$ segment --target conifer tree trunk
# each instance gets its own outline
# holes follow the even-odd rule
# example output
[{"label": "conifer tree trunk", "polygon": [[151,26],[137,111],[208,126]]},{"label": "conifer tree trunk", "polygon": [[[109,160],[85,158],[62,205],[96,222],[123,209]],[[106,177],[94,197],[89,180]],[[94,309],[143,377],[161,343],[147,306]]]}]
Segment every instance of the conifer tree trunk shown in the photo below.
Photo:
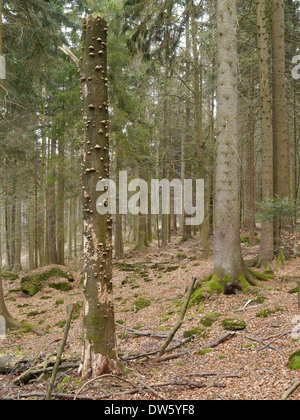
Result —
[{"label": "conifer tree trunk", "polygon": [[248,112],[246,126],[246,137],[245,146],[243,151],[244,163],[245,161],[243,177],[244,186],[243,191],[244,213],[244,227],[250,230],[251,242],[252,244],[254,239],[255,219],[255,150],[254,146],[255,138],[255,129],[254,88],[254,78],[252,74],[250,77],[250,84],[247,104]]},{"label": "conifer tree trunk", "polygon": [[191,2],[192,11],[191,9],[192,50],[193,48],[193,66],[194,70],[193,79],[194,101],[195,104],[194,109],[195,116],[194,117],[194,127],[196,139],[198,147],[199,171],[199,179],[206,179],[205,191],[205,211],[204,220],[200,231],[203,250],[202,254],[203,258],[209,258],[210,254],[209,234],[210,230],[209,222],[210,218],[209,209],[209,199],[210,201],[208,180],[206,177],[206,164],[204,156],[204,144],[202,124],[203,124],[202,117],[203,113],[202,104],[202,83],[201,66],[199,60],[200,52],[198,48],[197,28],[196,21],[196,7],[193,0]]},{"label": "conifer tree trunk", "polygon": [[[191,159],[192,134],[191,119],[191,106],[190,102],[189,92],[187,92],[187,97],[185,107],[185,134],[183,152],[183,158],[184,164],[183,177],[182,181],[185,179],[191,179],[192,170]],[[191,55],[190,24],[190,16],[191,8],[190,6],[191,0],[187,0],[186,3],[187,12],[186,21],[186,52],[185,75],[185,80],[188,85],[191,74]],[[182,241],[184,241],[192,238],[192,227],[186,224],[186,218],[189,217],[185,213],[183,208],[183,224]]]},{"label": "conifer tree trunk", "polygon": [[96,189],[99,179],[109,179],[109,117],[107,104],[108,100],[107,57],[107,24],[101,17],[90,17],[84,20],[83,36],[82,83],[84,118],[84,143],[82,152],[83,160],[84,223],[84,318],[83,325],[84,341],[81,371],[83,378],[95,377],[105,373],[120,374],[116,347],[112,277],[112,219],[109,214],[100,214],[97,209],[107,207],[107,201],[96,204],[99,196]]},{"label": "conifer tree trunk", "polygon": [[[272,74],[273,78],[272,82],[273,100],[273,137],[274,181],[274,195],[282,199],[287,198],[291,198],[290,158],[290,143],[287,119],[286,77],[285,73],[286,69],[285,62],[285,21],[284,0],[271,0],[272,12],[272,64],[273,70]],[[277,219],[275,222],[275,251],[278,252],[284,251],[281,248],[281,239],[280,237],[281,227],[289,228],[287,221],[281,221]]]},{"label": "conifer tree trunk", "polygon": [[57,224],[56,213],[56,144],[57,144],[56,140],[53,136],[51,139],[51,150],[50,165],[48,184],[48,204],[48,236],[49,258],[49,264],[58,264],[58,259],[56,237]]},{"label": "conifer tree trunk", "polygon": [[65,243],[65,190],[64,170],[65,162],[65,142],[64,138],[60,138],[58,145],[58,180],[57,203],[57,231],[58,235],[57,242],[57,246],[58,262],[60,265],[64,265],[65,255],[64,247]]},{"label": "conifer tree trunk", "polygon": [[218,77],[217,100],[218,107],[217,114],[216,172],[215,230],[214,269],[215,274],[224,284],[225,293],[233,293],[240,285],[241,276],[251,281],[252,279],[246,267],[242,257],[240,241],[240,204],[238,178],[238,140],[237,123],[238,119],[237,108],[238,99],[237,90],[237,17],[236,0],[218,0],[217,7],[218,31]]},{"label": "conifer tree trunk", "polygon": [[[0,237],[0,316],[4,317],[5,321],[5,325],[7,330],[12,328],[16,328],[19,327],[18,323],[11,316],[7,309],[4,299],[3,287],[2,282],[2,252],[1,234]],[[2,0],[0,0],[0,57],[2,54]],[[1,110],[2,102],[2,96],[1,85],[0,87],[0,108]],[[2,118],[1,112],[0,114],[0,118]]]},{"label": "conifer tree trunk", "polygon": [[[119,213],[120,205],[120,198],[118,193],[117,202],[117,214],[115,220],[116,220],[115,237],[115,257],[118,259],[122,259],[124,256],[123,230],[123,215]],[[121,160],[120,155],[121,153],[119,143],[117,139],[116,150],[116,184],[117,194],[119,191],[120,186],[119,183],[119,173],[121,169]]]},{"label": "conifer tree trunk", "polygon": [[[258,61],[260,84],[260,105],[261,133],[262,177],[262,196],[263,200],[272,199],[274,190],[273,183],[273,139],[272,122],[271,95],[269,79],[269,61],[267,33],[265,0],[256,0],[257,26],[257,33]],[[263,220],[262,225],[260,245],[258,260],[258,266],[269,263],[273,260],[274,252],[274,239],[273,222],[269,220]]]}]

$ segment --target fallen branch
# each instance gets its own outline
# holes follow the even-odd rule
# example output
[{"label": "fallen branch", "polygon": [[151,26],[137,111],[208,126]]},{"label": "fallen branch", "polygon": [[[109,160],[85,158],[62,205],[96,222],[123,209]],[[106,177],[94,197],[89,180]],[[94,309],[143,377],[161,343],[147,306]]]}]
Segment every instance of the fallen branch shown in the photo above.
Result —
[{"label": "fallen branch", "polygon": [[161,357],[153,358],[155,359],[150,359],[149,362],[152,362],[157,363],[172,360],[179,358],[188,354],[188,352],[184,351],[186,352],[182,352],[172,355],[166,355]]},{"label": "fallen branch", "polygon": [[[33,368],[29,369],[20,376],[14,381],[14,385],[19,386],[26,385],[28,382],[44,373],[51,373],[53,370],[53,365],[52,367],[44,368]],[[73,362],[75,363],[65,363],[61,364],[58,368],[58,371],[62,371],[70,369],[75,369],[79,367],[81,363],[77,362]]]},{"label": "fallen branch", "polygon": [[180,313],[179,317],[174,327],[170,333],[167,339],[163,344],[160,349],[158,353],[158,357],[160,357],[164,354],[166,349],[172,340],[178,330],[181,326],[183,322],[189,303],[193,292],[196,280],[195,276],[191,282],[187,291],[187,293],[185,301]]},{"label": "fallen branch", "polygon": [[283,333],[269,343],[265,345],[261,348],[258,349],[258,351],[261,351],[265,349],[266,348],[270,347],[273,343],[286,336],[290,334],[297,333],[300,329],[296,329],[288,331],[284,333]]},{"label": "fallen branch", "polygon": [[63,337],[58,351],[56,361],[53,369],[46,396],[46,400],[51,400],[51,396],[54,386],[57,374],[66,343],[71,324],[73,312],[75,307],[74,303],[68,307],[67,323],[66,321],[66,323]]},{"label": "fallen branch", "polygon": [[282,401],[287,400],[289,396],[293,394],[300,385],[300,379],[298,379],[286,392],[281,399]]},{"label": "fallen branch", "polygon": [[[162,334],[150,332],[145,332],[137,330],[121,325],[122,324],[115,323],[116,326],[123,328],[126,332],[126,334],[142,336],[146,337],[150,337],[162,339],[166,339],[168,337],[166,334]],[[174,338],[174,341],[181,341],[178,339]],[[116,333],[119,334],[123,334],[121,333]]]},{"label": "fallen branch", "polygon": [[[22,393],[15,396],[5,396],[0,398],[0,400],[9,401],[13,401],[18,399],[25,398],[24,399],[37,397],[43,399],[41,400],[45,400],[45,393],[37,392],[32,392],[34,393],[22,394]],[[74,395],[72,394],[56,393],[52,393],[52,397],[59,400],[61,399],[72,400],[74,399]],[[84,400],[93,401],[97,399],[96,397],[86,396],[80,396],[76,399],[80,400]]]},{"label": "fallen branch", "polygon": [[[125,361],[136,360],[136,359],[145,358],[155,355],[157,355],[158,351],[158,350],[155,351],[146,353],[142,353],[130,355],[126,356],[128,357],[122,356],[120,356],[121,359]],[[194,336],[190,336],[185,340],[174,346],[169,348],[165,351],[169,353],[183,346],[191,341],[196,337]]]},{"label": "fallen branch", "polygon": [[[264,341],[252,337],[246,336],[245,338],[251,341],[252,341],[265,345]],[[273,350],[278,352],[279,354],[283,356],[284,354],[281,350],[277,348],[270,345],[268,347]],[[260,350],[259,348],[258,350]]]},{"label": "fallen branch", "polygon": [[139,380],[137,380],[138,384],[139,382],[140,384],[154,395],[160,399],[163,400],[167,400],[158,393],[150,386]]},{"label": "fallen branch", "polygon": [[241,376],[236,374],[228,373],[191,373],[186,375],[188,377],[195,377],[193,376],[199,377],[203,377],[207,378],[211,377],[226,378],[241,378]]},{"label": "fallen branch", "polygon": [[200,348],[200,350],[215,348],[216,347],[223,343],[224,343],[235,337],[236,333],[232,332],[230,332],[222,335],[216,339],[212,342]]},{"label": "fallen branch", "polygon": [[77,392],[73,398],[73,400],[77,400],[79,395],[87,386],[96,381],[101,380],[107,378],[112,378],[120,380],[128,384],[129,384],[135,388],[136,386],[133,384],[128,380],[120,376],[115,375],[111,374],[105,374],[98,377],[94,378],[93,378],[85,383]]}]

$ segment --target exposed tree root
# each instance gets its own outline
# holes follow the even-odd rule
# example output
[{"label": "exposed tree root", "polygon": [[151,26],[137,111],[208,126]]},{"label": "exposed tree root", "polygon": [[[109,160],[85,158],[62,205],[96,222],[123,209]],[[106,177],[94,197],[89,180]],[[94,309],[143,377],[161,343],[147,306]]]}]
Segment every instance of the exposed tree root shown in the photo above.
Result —
[{"label": "exposed tree root", "polygon": [[213,273],[197,283],[195,290],[191,298],[190,307],[205,300],[206,296],[213,293],[230,295],[231,294],[241,293],[248,294],[253,287],[259,287],[260,285],[259,281],[267,281],[274,277],[268,274],[263,274],[251,269],[247,267],[240,275],[235,278],[228,276],[220,277],[217,273]]}]

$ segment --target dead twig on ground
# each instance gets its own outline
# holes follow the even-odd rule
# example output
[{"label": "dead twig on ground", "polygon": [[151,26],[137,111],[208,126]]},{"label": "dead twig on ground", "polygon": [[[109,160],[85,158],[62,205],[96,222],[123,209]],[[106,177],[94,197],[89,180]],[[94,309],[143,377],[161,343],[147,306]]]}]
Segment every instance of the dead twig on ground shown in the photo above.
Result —
[{"label": "dead twig on ground", "polygon": [[223,343],[224,343],[235,337],[236,333],[232,332],[228,332],[230,333],[226,333],[220,336],[212,342],[200,348],[200,350],[215,348],[216,347]]},{"label": "dead twig on ground", "polygon": [[164,354],[166,349],[174,337],[176,333],[181,326],[183,322],[189,303],[193,292],[196,281],[196,278],[194,277],[191,282],[188,288],[186,298],[183,306],[180,312],[180,314],[178,319],[174,327],[170,333],[167,339],[163,344],[160,349],[158,353],[158,357],[160,357]]},{"label": "dead twig on ground", "polygon": [[300,385],[300,379],[298,379],[286,392],[281,399],[282,401],[287,400],[289,396],[293,394]]},{"label": "dead twig on ground", "polygon": [[65,327],[64,334],[58,351],[56,360],[55,364],[53,368],[52,375],[49,384],[46,396],[46,400],[51,400],[51,396],[54,386],[58,370],[67,340],[68,334],[70,329],[72,318],[73,313],[75,306],[73,303],[68,309],[67,321]]}]

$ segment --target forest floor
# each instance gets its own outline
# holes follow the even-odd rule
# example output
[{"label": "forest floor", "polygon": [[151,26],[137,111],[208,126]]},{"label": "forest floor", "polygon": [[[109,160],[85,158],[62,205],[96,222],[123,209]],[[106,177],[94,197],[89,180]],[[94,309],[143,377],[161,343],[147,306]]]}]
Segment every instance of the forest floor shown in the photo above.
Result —
[{"label": "forest floor", "polygon": [[[157,399],[180,400],[280,400],[285,392],[299,377],[299,372],[287,368],[288,357],[300,348],[299,337],[291,332],[300,322],[300,311],[298,307],[298,295],[288,293],[297,286],[296,279],[300,272],[300,257],[281,264],[274,263],[272,267],[276,275],[275,279],[263,283],[261,287],[253,289],[249,295],[241,294],[232,296],[210,295],[199,309],[198,305],[189,308],[182,326],[171,345],[175,345],[185,340],[184,333],[200,326],[205,314],[218,313],[213,325],[204,328],[202,336],[196,336],[193,340],[169,354],[177,356],[172,360],[156,362],[149,357],[129,359],[132,355],[156,352],[164,341],[166,336],[177,321],[186,290],[194,276],[199,280],[210,274],[213,268],[212,259],[201,261],[201,247],[198,238],[182,243],[175,236],[167,249],[158,249],[154,243],[146,250],[129,253],[124,261],[115,263],[114,276],[115,305],[118,339],[118,348],[124,372],[123,379],[103,378],[93,382],[81,390],[84,384],[75,369],[58,375],[54,393],[76,394],[97,399],[122,400],[153,400]],[[67,304],[82,302],[82,289],[79,285],[81,276],[80,272],[74,272],[75,280],[72,291],[62,292],[46,288],[30,299],[19,291],[19,281],[4,281],[6,301],[11,314],[17,319],[25,321],[47,330],[47,334],[40,336],[32,332],[13,332],[0,342],[0,353],[23,357],[32,360],[36,357],[43,361],[48,354],[55,353],[62,337]],[[25,394],[45,394],[48,383],[47,377],[20,387],[14,384],[17,374],[11,373],[7,375],[0,375],[0,398],[22,399]],[[208,352],[199,350],[223,334],[222,321],[228,318],[242,318],[247,325],[245,330],[237,332],[231,340],[219,345]],[[72,324],[65,350],[67,354],[80,353],[82,336],[81,315]],[[242,245],[245,258],[252,258],[257,252],[257,246]],[[300,397],[300,387],[289,398],[297,401]],[[269,316],[257,317],[259,311],[271,309]]]}]

